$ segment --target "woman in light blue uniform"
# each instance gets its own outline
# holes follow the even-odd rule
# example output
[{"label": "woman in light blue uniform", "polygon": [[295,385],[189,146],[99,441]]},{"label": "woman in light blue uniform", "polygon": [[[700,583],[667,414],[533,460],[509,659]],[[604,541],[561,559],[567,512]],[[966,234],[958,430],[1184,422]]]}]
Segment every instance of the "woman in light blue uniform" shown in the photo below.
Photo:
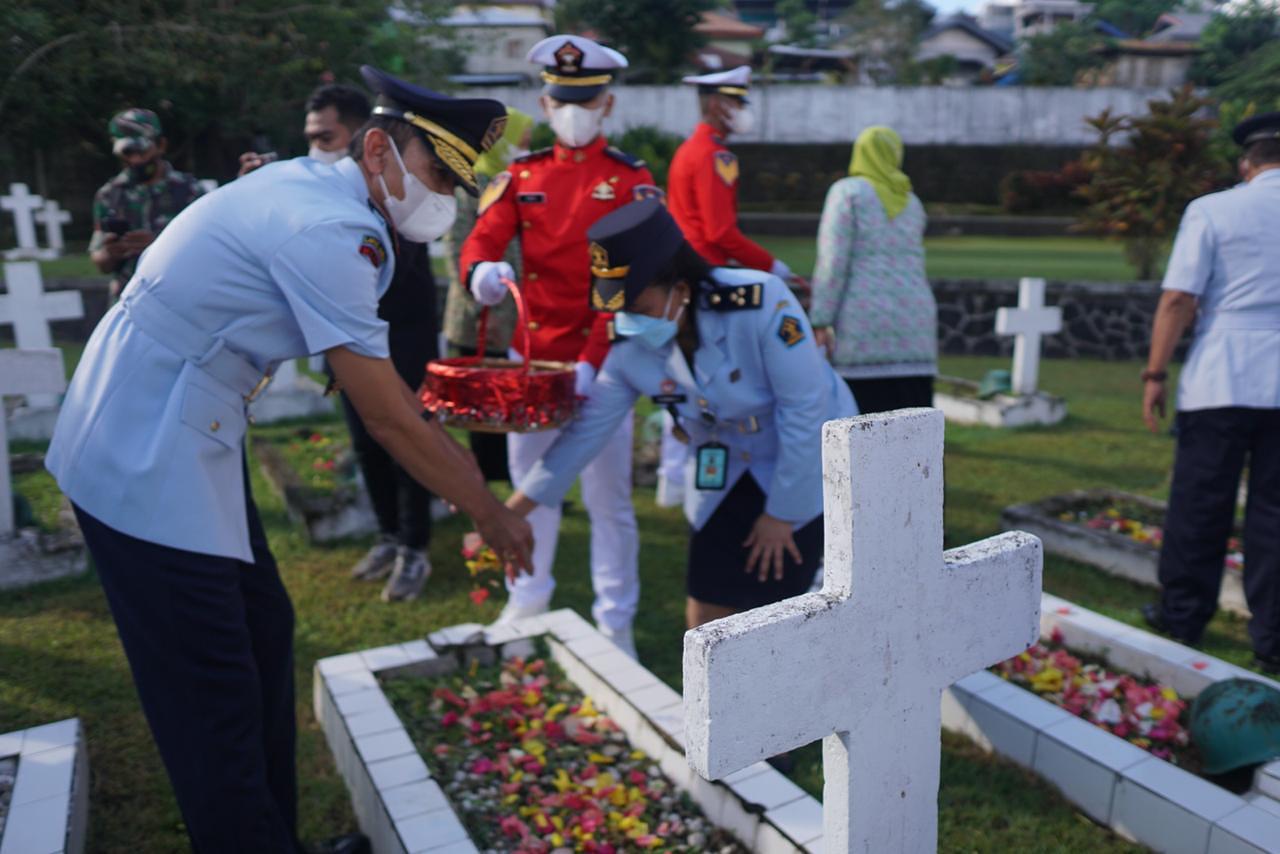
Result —
[{"label": "woman in light blue uniform", "polygon": [[640,396],[648,396],[669,411],[689,449],[685,472],[685,512],[692,529],[687,570],[689,627],[807,591],[823,551],[821,429],[825,421],[857,414],[852,396],[817,349],[808,319],[788,288],[777,277],[757,271],[710,267],[688,244],[666,208],[655,199],[632,203],[599,220],[588,232],[593,276],[592,303],[597,310],[616,311],[616,340],[582,411],[518,487],[507,505],[525,514],[539,505],[557,506],[580,471],[605,445]]}]

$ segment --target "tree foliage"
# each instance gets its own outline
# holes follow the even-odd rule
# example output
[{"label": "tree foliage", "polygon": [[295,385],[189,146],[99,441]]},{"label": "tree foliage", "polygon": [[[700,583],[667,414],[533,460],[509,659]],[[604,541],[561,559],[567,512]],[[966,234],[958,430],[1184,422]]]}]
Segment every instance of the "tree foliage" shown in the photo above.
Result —
[{"label": "tree foliage", "polygon": [[1104,21],[1111,24],[1133,37],[1139,38],[1148,33],[1161,15],[1174,9],[1180,5],[1180,0],[1098,0],[1094,4],[1090,16],[1093,20]]},{"label": "tree foliage", "polygon": [[715,0],[581,0],[561,0],[557,7],[557,25],[562,32],[592,29],[607,43],[627,56],[630,64],[626,77],[634,82],[659,83],[674,83],[685,73],[692,55],[706,42],[694,29],[703,13],[717,7]]},{"label": "tree foliage", "polygon": [[851,35],[844,40],[860,58],[864,71],[877,83],[907,82],[916,78],[921,71],[913,67],[916,46],[921,35],[930,25],[935,15],[935,9],[923,0],[856,0],[842,21],[851,31]]},{"label": "tree foliage", "polygon": [[1035,86],[1073,86],[1082,72],[1102,66],[1105,61],[1099,50],[1105,43],[1105,39],[1098,34],[1090,22],[1070,22],[1060,24],[1050,31],[1026,39],[1022,47],[1019,64],[1023,84]]},{"label": "tree foliage", "polygon": [[341,0],[290,5],[268,0],[135,0],[126,3],[115,0],[5,0],[5,14],[0,16],[0,36],[7,49],[0,53],[0,111],[10,168],[31,168],[22,160],[35,150],[50,152],[69,146],[110,169],[105,128],[111,114],[129,105],[144,106],[159,112],[179,168],[219,171],[230,166],[226,154],[243,149],[254,136],[286,153],[301,150],[300,109],[309,92],[320,82],[359,82],[358,67],[366,61],[439,89],[446,74],[460,66],[460,56],[445,44],[434,23],[449,4],[441,0],[412,0],[396,3],[403,16],[390,18],[384,0]]},{"label": "tree foliage", "polygon": [[1227,13],[1216,15],[1203,31],[1200,42],[1201,53],[1193,63],[1190,76],[1193,81],[1202,86],[1217,86],[1226,83],[1243,72],[1249,72],[1254,53],[1280,37],[1280,13],[1277,6],[1263,0],[1248,0]]},{"label": "tree foliage", "polygon": [[1174,92],[1168,100],[1149,101],[1147,116],[1116,116],[1108,110],[1088,120],[1100,138],[1082,159],[1093,177],[1079,192],[1088,204],[1078,228],[1123,240],[1127,257],[1141,279],[1153,279],[1160,254],[1177,229],[1183,210],[1190,201],[1218,187],[1229,177],[1228,165],[1217,154],[1212,141],[1217,122],[1202,115],[1209,103],[1188,86]]},{"label": "tree foliage", "polygon": [[776,14],[785,27],[787,44],[811,48],[817,44],[818,20],[817,16],[809,10],[804,0],[778,0],[775,6]]}]

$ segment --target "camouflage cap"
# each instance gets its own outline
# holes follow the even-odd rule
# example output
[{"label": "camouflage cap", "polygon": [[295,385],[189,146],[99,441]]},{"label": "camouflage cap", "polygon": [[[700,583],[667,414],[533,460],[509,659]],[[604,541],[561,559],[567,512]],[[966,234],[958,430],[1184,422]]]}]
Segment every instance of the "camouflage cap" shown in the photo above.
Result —
[{"label": "camouflage cap", "polygon": [[119,155],[129,151],[145,151],[153,146],[157,138],[164,134],[158,117],[153,111],[139,108],[129,108],[117,114],[111,119],[108,129],[113,141],[113,153]]}]

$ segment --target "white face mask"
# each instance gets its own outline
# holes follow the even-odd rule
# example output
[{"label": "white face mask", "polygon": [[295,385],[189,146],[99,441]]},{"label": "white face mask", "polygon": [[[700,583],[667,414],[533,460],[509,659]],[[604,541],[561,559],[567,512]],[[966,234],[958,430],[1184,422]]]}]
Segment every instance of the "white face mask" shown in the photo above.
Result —
[{"label": "white face mask", "polygon": [[603,120],[603,108],[589,109],[573,104],[565,104],[551,108],[550,124],[558,139],[564,145],[571,148],[583,147],[592,142],[600,133]]},{"label": "white face mask", "polygon": [[397,198],[390,192],[383,175],[379,174],[378,178],[384,197],[383,203],[398,232],[410,241],[424,243],[438,239],[449,231],[456,217],[457,201],[453,194],[446,195],[434,192],[415,176],[408,172],[393,140],[387,139],[403,176],[404,198]]},{"label": "white face mask", "polygon": [[749,134],[755,127],[754,115],[748,107],[744,106],[735,109],[727,116],[727,125],[730,132],[734,134],[741,135]]},{"label": "white face mask", "polygon": [[313,145],[308,152],[308,157],[321,163],[328,165],[333,165],[346,156],[345,150],[327,151],[319,148]]}]

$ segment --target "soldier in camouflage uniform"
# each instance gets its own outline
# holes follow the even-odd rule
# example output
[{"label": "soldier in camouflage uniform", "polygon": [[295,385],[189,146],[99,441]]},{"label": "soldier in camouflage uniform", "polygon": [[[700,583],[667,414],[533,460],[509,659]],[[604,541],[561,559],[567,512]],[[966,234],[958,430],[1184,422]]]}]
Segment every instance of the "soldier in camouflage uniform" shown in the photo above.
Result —
[{"label": "soldier in camouflage uniform", "polygon": [[96,191],[93,209],[94,231],[89,247],[92,260],[101,272],[114,274],[110,289],[113,302],[133,274],[138,257],[168,223],[201,193],[193,177],[177,171],[165,158],[166,142],[158,117],[150,110],[130,108],[113,117],[108,128],[113,144],[113,152],[124,164],[122,171]]}]

